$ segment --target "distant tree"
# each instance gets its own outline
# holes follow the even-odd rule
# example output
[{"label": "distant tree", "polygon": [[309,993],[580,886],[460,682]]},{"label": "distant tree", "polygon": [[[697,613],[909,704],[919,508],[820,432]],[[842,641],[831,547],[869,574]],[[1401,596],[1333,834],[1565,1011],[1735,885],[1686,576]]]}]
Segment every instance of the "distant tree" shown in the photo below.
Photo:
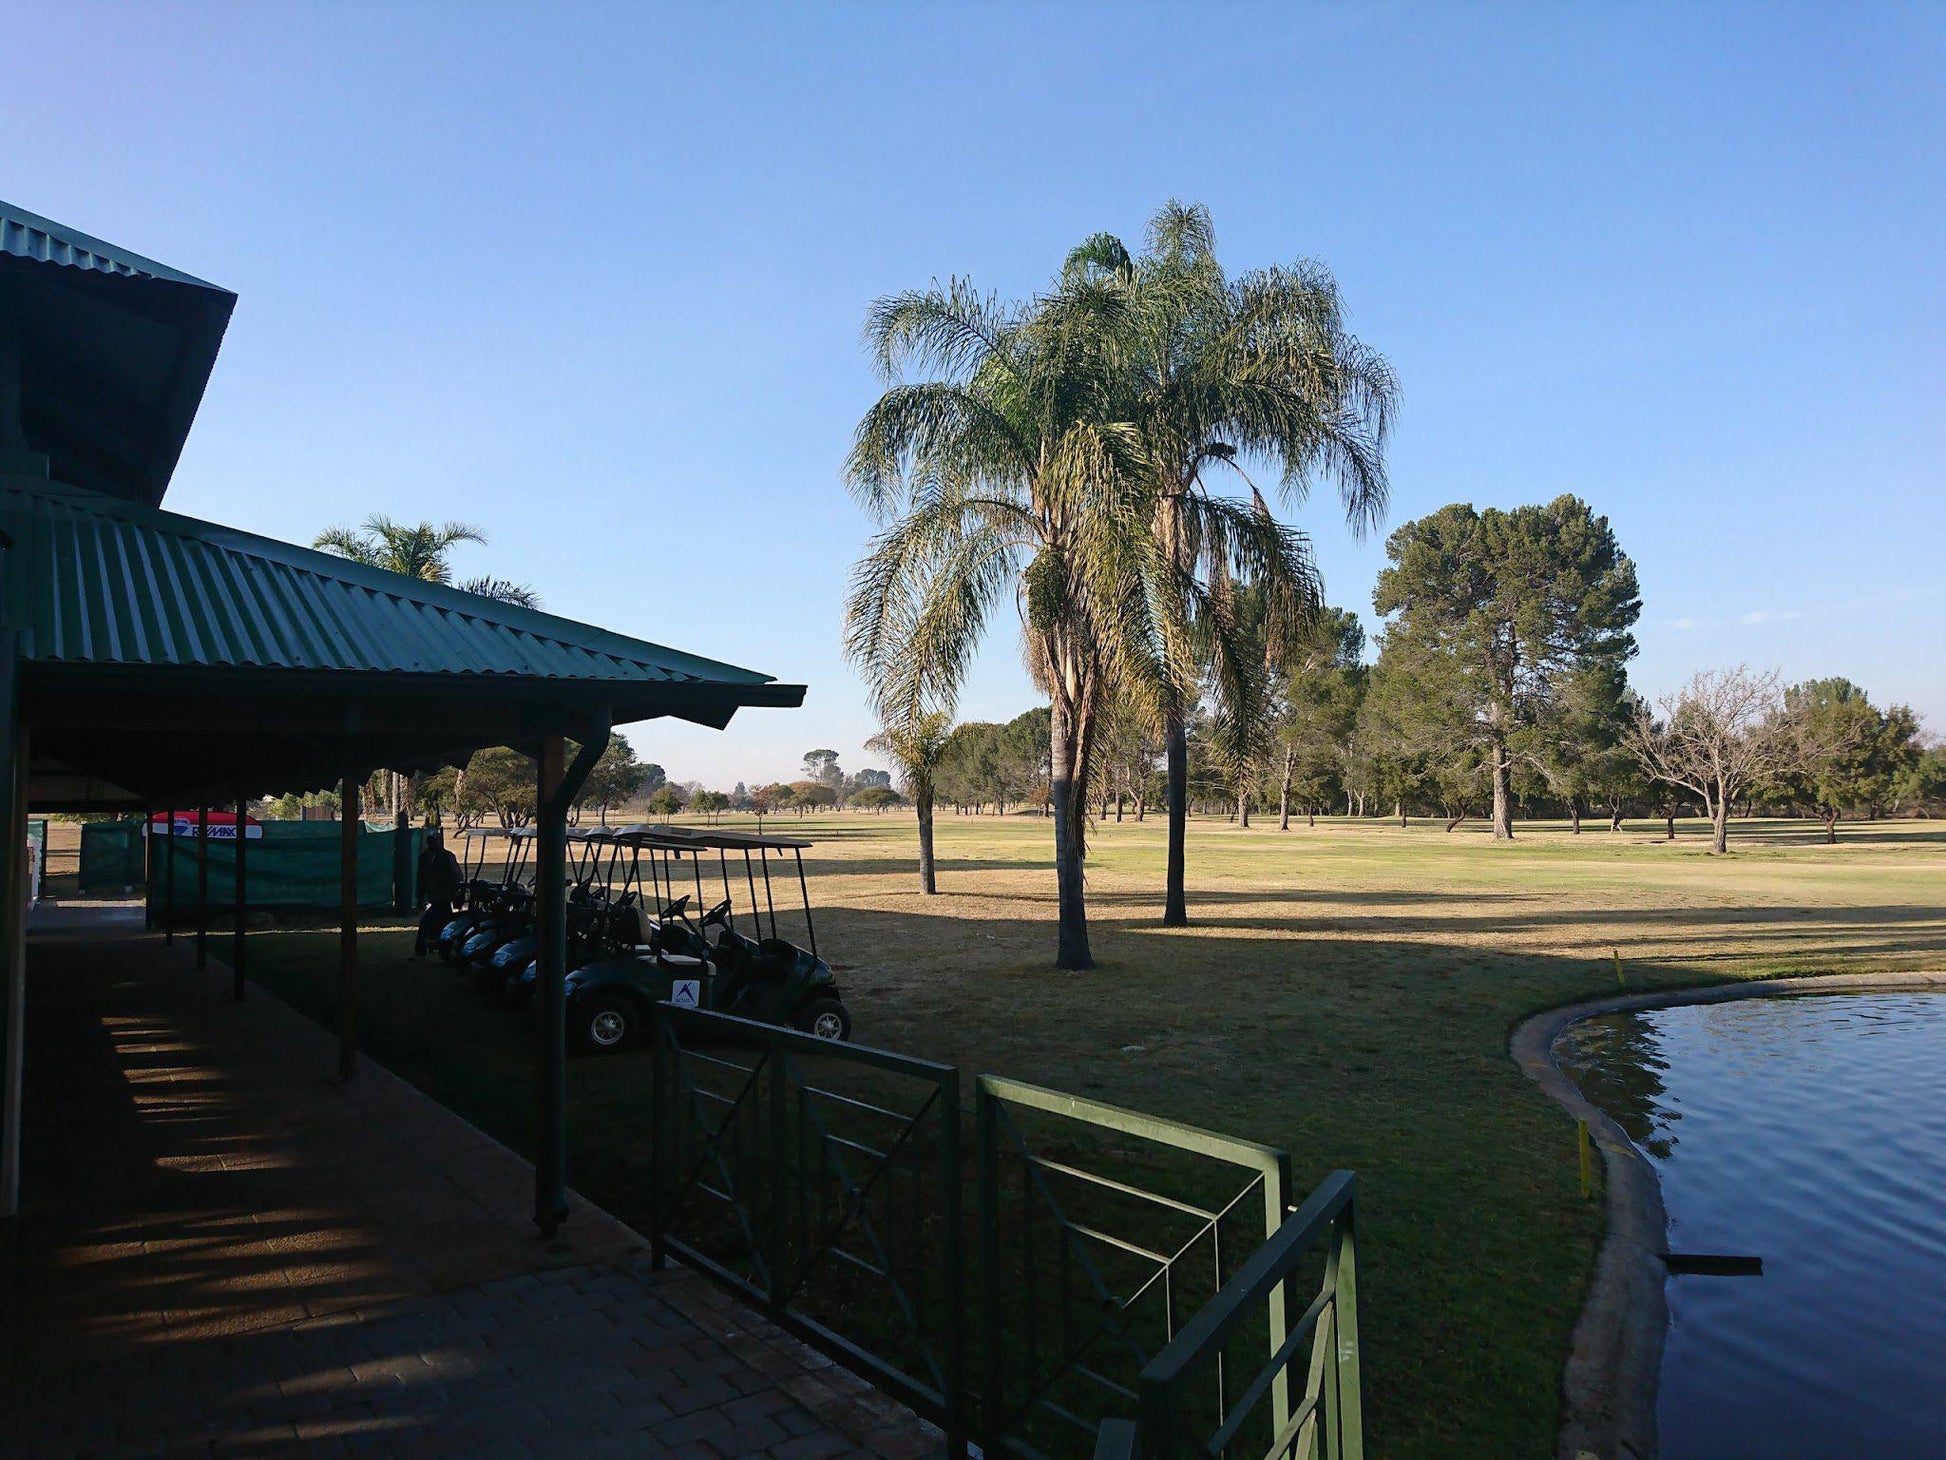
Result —
[{"label": "distant tree", "polygon": [[1356,774],[1374,800],[1394,802],[1402,827],[1406,820],[1408,804],[1430,803],[1444,809],[1449,833],[1479,804],[1480,755],[1476,723],[1456,697],[1427,694],[1425,685],[1439,676],[1442,666],[1432,661],[1432,651],[1414,637],[1389,633],[1381,638],[1379,656],[1367,675],[1354,733]]},{"label": "distant tree", "polygon": [[689,795],[682,787],[665,782],[649,795],[646,802],[647,810],[653,815],[665,817],[679,814],[688,803]]},{"label": "distant tree", "polygon": [[457,815],[456,801],[458,768],[448,765],[430,774],[419,777],[416,786],[417,805],[422,812],[436,821],[442,820],[449,813]]},{"label": "distant tree", "polygon": [[830,749],[815,749],[804,753],[803,766],[806,779],[822,785],[836,793],[841,792],[845,784],[845,775],[840,766],[838,752]]},{"label": "distant tree", "polygon": [[1298,790],[1307,811],[1311,813],[1333,783],[1351,787],[1350,764],[1367,672],[1362,662],[1366,638],[1356,613],[1327,607],[1299,631],[1277,661],[1271,703],[1278,716],[1272,728],[1279,783],[1279,830],[1289,830],[1292,793]]},{"label": "distant tree", "polygon": [[612,736],[603,752],[592,768],[575,803],[576,808],[592,805],[598,809],[601,826],[607,826],[609,809],[625,804],[645,789],[648,769],[637,758],[632,746],[621,736]]},{"label": "distant tree", "polygon": [[760,818],[786,808],[791,804],[793,794],[790,787],[781,783],[770,783],[759,787],[750,793],[751,809]]},{"label": "distant tree", "polygon": [[1583,805],[1608,804],[1612,827],[1619,824],[1619,793],[1630,784],[1629,773],[1638,767],[1625,742],[1636,712],[1636,698],[1629,688],[1621,661],[1605,657],[1571,670],[1561,678],[1560,692],[1537,727],[1538,750],[1530,762],[1550,793],[1566,803],[1573,833],[1580,834]]},{"label": "distant tree", "polygon": [[1040,705],[1015,717],[1000,728],[998,743],[1000,777],[1012,800],[1049,810],[1049,730],[1051,709]]},{"label": "distant tree", "polygon": [[1573,676],[1604,664],[1621,665],[1636,652],[1630,629],[1641,613],[1635,570],[1607,522],[1576,497],[1564,495],[1543,506],[1479,510],[1456,503],[1399,528],[1386,543],[1390,566],[1381,572],[1374,596],[1374,608],[1389,619],[1385,644],[1400,646],[1398,667],[1415,673],[1419,695],[1444,703],[1447,725],[1468,725],[1488,769],[1496,840],[1512,838],[1514,758],[1543,759],[1546,731]]},{"label": "distant tree", "polygon": [[1776,790],[1796,803],[1811,806],[1825,825],[1827,842],[1836,842],[1836,823],[1849,810],[1862,809],[1872,817],[1893,800],[1895,788],[1920,758],[1918,719],[1908,706],[1898,705],[1882,712],[1873,707],[1865,691],[1844,678],[1833,678],[1792,685],[1783,692],[1784,725],[1803,748],[1796,767],[1779,778]]},{"label": "distant tree", "polygon": [[1946,803],[1946,746],[1935,740],[1921,743],[1910,765],[1896,780],[1892,794],[1892,805],[1897,810],[1927,817]]},{"label": "distant tree", "polygon": [[875,788],[890,789],[894,783],[891,771],[879,768],[865,768],[846,778],[845,791],[847,798],[859,791]]},{"label": "distant tree", "polygon": [[1134,801],[1136,821],[1145,821],[1151,788],[1162,752],[1159,736],[1142,706],[1118,698],[1109,708],[1099,746],[1107,784],[1102,795],[1113,795],[1115,820],[1122,820],[1126,801]]},{"label": "distant tree", "polygon": [[1001,726],[988,722],[964,722],[952,728],[939,761],[935,782],[938,795],[959,807],[977,812],[990,801],[1004,811],[1008,791],[1001,767]]},{"label": "distant tree", "polygon": [[303,820],[309,811],[322,819],[336,819],[340,814],[342,800],[336,790],[300,793],[287,793],[267,800],[261,807],[262,819]]},{"label": "distant tree", "polygon": [[813,780],[806,780],[792,783],[789,788],[791,793],[790,806],[801,814],[809,811],[835,807],[838,803],[838,793],[832,786]]},{"label": "distant tree", "polygon": [[[865,744],[867,748],[891,758],[899,768],[901,779],[917,813],[920,885],[923,894],[930,895],[937,893],[934,850],[934,819],[935,777],[953,739],[948,716],[936,712],[916,716],[895,725],[888,725]],[[887,788],[869,788],[857,798],[861,801],[868,792]]]},{"label": "distant tree", "polygon": [[475,752],[465,768],[461,794],[495,817],[502,828],[510,829],[531,824],[535,814],[537,767],[533,758],[505,747],[494,747]]},{"label": "distant tree", "polygon": [[704,790],[693,796],[689,802],[689,809],[707,816],[711,824],[730,806],[730,797],[724,793],[712,790]]},{"label": "distant tree", "polygon": [[739,779],[730,795],[731,810],[746,811],[752,809],[752,796],[745,783]]},{"label": "distant tree", "polygon": [[662,766],[655,763],[642,763],[643,783],[639,791],[643,794],[652,793],[667,782],[667,776]]},{"label": "distant tree", "polygon": [[1751,787],[1798,770],[1810,746],[1784,718],[1777,671],[1753,672],[1740,664],[1728,670],[1699,672],[1677,693],[1660,699],[1661,720],[1643,706],[1630,733],[1630,743],[1646,771],[1655,779],[1701,800],[1712,820],[1714,853],[1726,853],[1729,810]]},{"label": "distant tree", "polygon": [[858,809],[881,813],[885,810],[905,804],[905,799],[898,791],[888,786],[871,785],[861,788],[849,798],[848,805]]}]

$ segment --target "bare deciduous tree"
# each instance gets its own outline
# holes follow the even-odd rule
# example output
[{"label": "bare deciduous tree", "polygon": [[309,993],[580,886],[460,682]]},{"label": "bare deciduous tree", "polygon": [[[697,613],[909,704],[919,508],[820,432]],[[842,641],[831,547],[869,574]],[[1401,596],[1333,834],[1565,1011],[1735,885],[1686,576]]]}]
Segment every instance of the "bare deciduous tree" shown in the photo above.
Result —
[{"label": "bare deciduous tree", "polygon": [[1697,672],[1680,691],[1657,701],[1664,718],[1658,721],[1646,705],[1640,709],[1630,734],[1630,747],[1651,777],[1700,798],[1712,819],[1714,854],[1726,853],[1729,809],[1752,785],[1789,772],[1814,753],[1798,727],[1783,712],[1780,676],[1776,670],[1754,671],[1741,664],[1729,669]]}]

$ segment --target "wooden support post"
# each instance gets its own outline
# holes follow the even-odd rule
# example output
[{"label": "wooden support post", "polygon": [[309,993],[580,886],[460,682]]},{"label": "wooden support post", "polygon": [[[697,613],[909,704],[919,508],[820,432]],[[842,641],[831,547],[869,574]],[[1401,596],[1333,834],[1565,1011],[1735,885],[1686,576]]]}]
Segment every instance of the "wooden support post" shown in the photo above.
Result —
[{"label": "wooden support post", "polygon": [[341,903],[339,1005],[339,1079],[347,1083],[353,1078],[357,1059],[358,971],[357,940],[358,916],[358,858],[360,773],[349,769],[345,772],[341,794]]},{"label": "wooden support post", "polygon": [[26,878],[24,849],[27,791],[27,734],[18,722],[18,633],[0,628],[0,833],[7,837],[7,846],[0,851],[0,966],[4,966],[4,1004],[0,1006],[0,1020],[4,1020],[4,1054],[0,1056],[0,1218],[14,1216],[19,1210],[24,1051]]},{"label": "wooden support post", "polygon": [[209,917],[208,876],[208,806],[202,804],[197,811],[197,917],[195,939],[195,966],[199,969],[206,967]]},{"label": "wooden support post", "polygon": [[173,945],[175,902],[175,873],[176,867],[174,830],[176,815],[173,805],[167,813],[167,834],[163,842],[164,874],[164,899],[163,924],[165,932],[165,944]]},{"label": "wooden support post", "polygon": [[233,943],[231,957],[233,976],[233,998],[237,1003],[245,999],[247,935],[247,890],[246,873],[247,825],[247,796],[240,788],[236,794],[236,838],[234,846]]},{"label": "wooden support post", "polygon": [[536,840],[537,981],[536,986],[536,1104],[538,1121],[534,1219],[543,1239],[551,1239],[567,1216],[566,1141],[566,1008],[567,812],[609,739],[609,723],[605,713],[579,748],[572,764],[564,766],[565,742],[560,732],[543,734],[538,761]]},{"label": "wooden support post", "polygon": [[567,1215],[566,1176],[565,880],[566,876],[565,810],[559,793],[564,770],[564,737],[557,732],[543,736],[538,764],[536,846],[537,1014],[536,1086],[539,1154],[535,1165],[535,1223],[544,1238],[551,1238]]}]

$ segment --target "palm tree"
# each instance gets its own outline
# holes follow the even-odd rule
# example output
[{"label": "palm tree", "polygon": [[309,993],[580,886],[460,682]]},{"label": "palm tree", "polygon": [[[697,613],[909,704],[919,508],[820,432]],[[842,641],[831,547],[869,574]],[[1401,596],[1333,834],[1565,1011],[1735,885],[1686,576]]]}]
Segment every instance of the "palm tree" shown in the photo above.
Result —
[{"label": "palm tree", "polygon": [[454,583],[448,557],[454,547],[467,543],[485,546],[487,540],[480,528],[461,522],[403,524],[383,514],[372,514],[358,529],[335,527],[319,534],[312,546],[359,563],[397,573],[422,581],[445,585],[524,608],[539,608],[540,599],[530,587],[485,575]]},{"label": "palm tree", "polygon": [[[1336,479],[1347,520],[1359,532],[1381,520],[1388,494],[1382,451],[1396,407],[1397,386],[1387,361],[1346,333],[1336,282],[1324,266],[1308,262],[1227,277],[1215,257],[1213,226],[1206,208],[1170,201],[1150,220],[1143,255],[1137,259],[1112,235],[1096,235],[1071,254],[1065,276],[1123,290],[1118,411],[1136,431],[1164,573],[1156,613],[1167,674],[1159,707],[1167,777],[1168,848],[1164,924],[1187,922],[1184,876],[1187,780],[1187,721],[1207,677],[1226,719],[1240,733],[1262,719],[1262,662],[1237,618],[1235,585],[1242,569],[1268,596],[1273,617],[1294,621],[1316,610],[1319,586],[1306,540],[1288,529],[1270,530],[1270,513],[1245,468],[1253,462],[1277,469],[1284,501],[1299,504],[1317,475]],[[1224,468],[1240,475],[1251,492],[1247,505],[1212,496],[1206,477]]]},{"label": "palm tree", "polygon": [[1049,700],[1050,781],[1059,915],[1057,967],[1092,968],[1082,884],[1088,772],[1104,698],[1112,681],[1135,693],[1148,676],[1144,594],[1153,548],[1124,456],[1131,441],[1111,417],[1111,361],[1103,348],[1122,302],[1119,291],[1076,279],[1025,306],[1006,306],[956,281],[886,297],[870,309],[865,336],[887,388],[858,426],[846,474],[857,498],[885,524],[856,568],[847,604],[846,649],[866,679],[882,723],[897,728],[952,709],[962,677],[996,608],[1012,599],[1020,612],[1025,660]]},{"label": "palm tree", "polygon": [[867,748],[889,756],[898,767],[917,814],[919,850],[919,875],[923,894],[937,894],[933,834],[935,774],[951,740],[952,725],[951,716],[933,710],[887,726],[865,743]]}]

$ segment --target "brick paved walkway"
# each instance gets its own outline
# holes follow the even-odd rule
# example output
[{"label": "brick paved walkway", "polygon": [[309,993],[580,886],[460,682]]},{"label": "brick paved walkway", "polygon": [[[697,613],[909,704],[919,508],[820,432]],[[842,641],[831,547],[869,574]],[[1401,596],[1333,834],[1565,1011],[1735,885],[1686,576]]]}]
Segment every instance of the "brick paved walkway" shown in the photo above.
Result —
[{"label": "brick paved walkway", "polygon": [[0,1456],[334,1454],[512,1456],[912,1460],[939,1450],[938,1432],[688,1272],[650,1273],[639,1235],[579,1199],[559,1238],[542,1244],[528,1222],[532,1173],[525,1162],[368,1060],[349,1089],[331,1079],[335,1044],[320,1030],[257,988],[242,1007],[229,1002],[227,971],[193,972],[184,950],[53,907],[30,944],[24,1215],[6,1233],[0,1285]]}]

